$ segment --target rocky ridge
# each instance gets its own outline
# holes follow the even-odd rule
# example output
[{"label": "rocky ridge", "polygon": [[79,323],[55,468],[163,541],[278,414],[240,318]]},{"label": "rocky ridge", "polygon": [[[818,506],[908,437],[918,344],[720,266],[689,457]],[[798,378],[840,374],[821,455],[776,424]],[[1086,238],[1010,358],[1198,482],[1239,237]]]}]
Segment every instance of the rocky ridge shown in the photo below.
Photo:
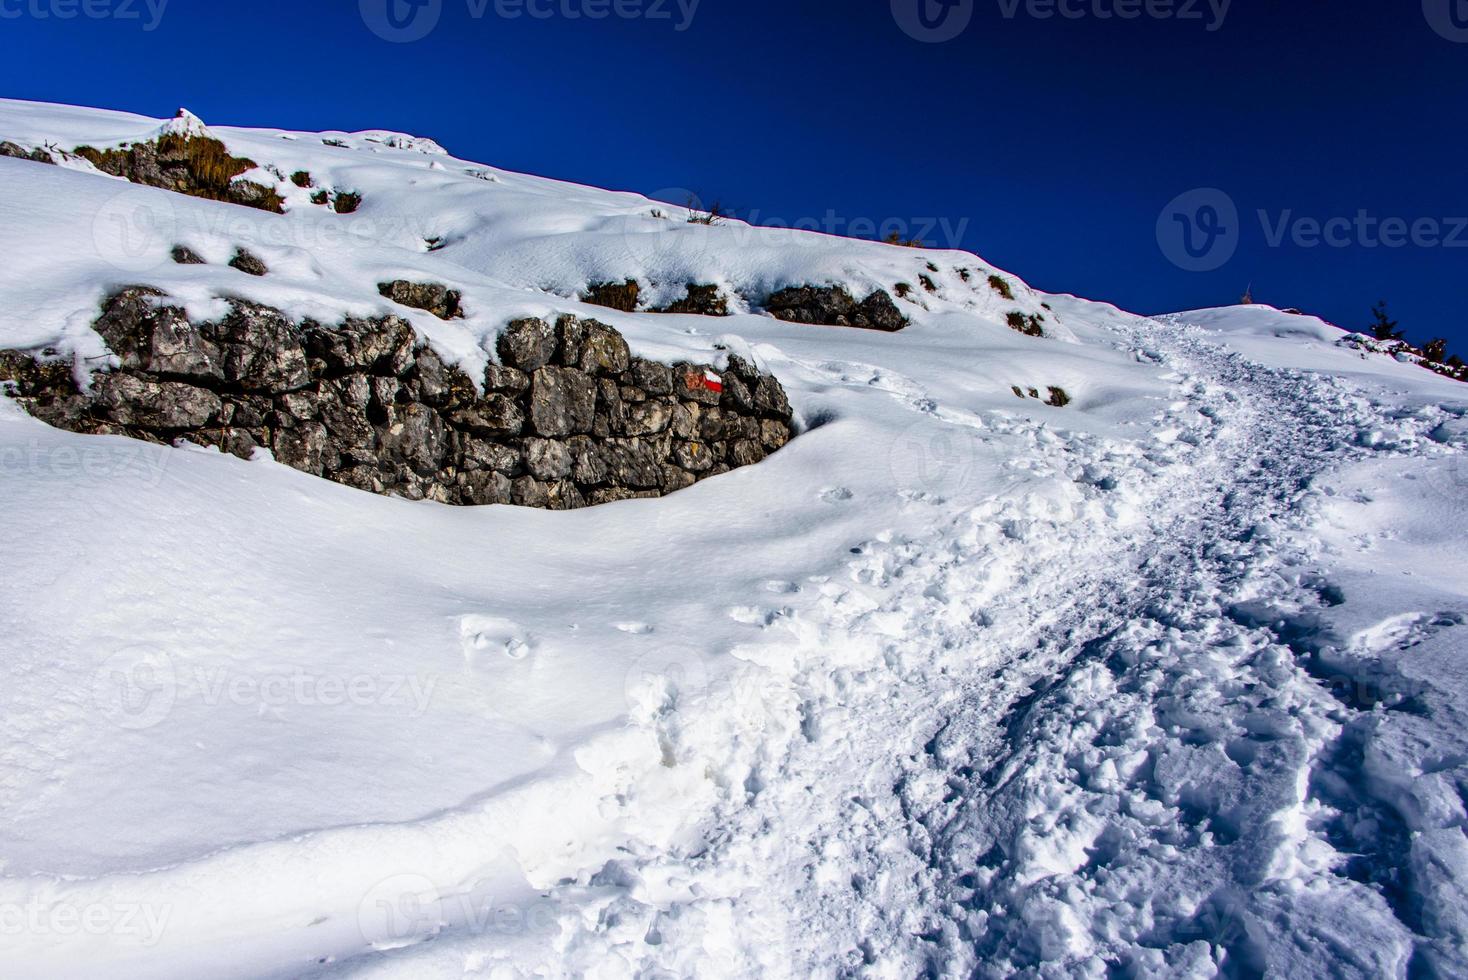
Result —
[{"label": "rocky ridge", "polygon": [[410,324],[397,316],[346,320],[337,326],[293,322],[277,309],[237,300],[222,320],[195,324],[156,289],[135,286],[110,297],[94,326],[117,358],[115,369],[93,373],[86,391],[76,386],[71,362],[31,352],[0,351],[0,379],[34,416],[68,431],[129,436],[165,445],[183,440],[248,458],[266,448],[284,465],[363,490],[462,505],[508,504],[561,510],[673,492],[705,478],[759,462],[793,437],[791,408],[780,382],[734,355],[722,372],[703,364],[666,365],[632,356],[624,338],[608,324],[567,315],[554,322],[526,318],[510,323],[498,341],[500,363],[488,365],[481,387],[419,340]]}]

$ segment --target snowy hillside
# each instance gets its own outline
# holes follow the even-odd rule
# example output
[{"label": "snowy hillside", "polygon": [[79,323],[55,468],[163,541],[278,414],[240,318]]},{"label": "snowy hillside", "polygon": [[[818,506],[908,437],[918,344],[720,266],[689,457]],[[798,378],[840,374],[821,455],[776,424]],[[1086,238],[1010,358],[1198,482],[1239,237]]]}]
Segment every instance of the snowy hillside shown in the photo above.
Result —
[{"label": "snowy hillside", "polygon": [[[459,161],[432,141],[389,133],[290,133],[0,100],[0,255],[0,347],[70,364],[79,382],[117,363],[93,325],[107,296],[149,285],[202,321],[246,300],[329,326],[349,317],[402,316],[442,359],[481,379],[510,320],[571,314],[609,323],[647,360],[720,365],[739,354],[783,382],[797,437],[769,458],[669,495],[565,512],[416,502],[339,486],[268,458],[60,431],[0,396],[0,624],[9,640],[0,687],[0,962],[7,977],[210,977],[1448,976],[1468,974],[1468,569],[1468,387],[1351,345],[1328,323],[1257,306],[1146,318],[1073,297],[1041,294],[975,256],[715,222],[670,205]],[[221,140],[275,210],[191,196],[103,174],[108,151],[178,133]],[[891,294],[908,325],[897,333],[788,322],[765,313],[773,294],[800,285]],[[380,282],[440,283],[461,294],[464,316],[448,320],[385,299]],[[732,316],[654,313],[702,284],[717,286]],[[596,285],[638,282],[632,313],[582,302]],[[243,248],[269,268],[261,277],[227,264]]]}]

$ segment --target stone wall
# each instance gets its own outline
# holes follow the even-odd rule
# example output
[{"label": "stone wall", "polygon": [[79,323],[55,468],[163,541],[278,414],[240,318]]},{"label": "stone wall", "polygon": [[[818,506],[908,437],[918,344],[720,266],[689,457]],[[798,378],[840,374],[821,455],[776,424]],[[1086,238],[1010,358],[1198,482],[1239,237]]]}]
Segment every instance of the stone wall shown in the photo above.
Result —
[{"label": "stone wall", "polygon": [[109,298],[95,327],[121,362],[116,370],[96,372],[85,394],[72,381],[71,365],[17,351],[0,351],[0,378],[35,417],[72,432],[121,434],[159,443],[187,440],[247,458],[262,447],[293,468],[372,492],[465,505],[508,503],[560,510],[636,497],[655,497],[758,461],[785,445],[793,436],[790,406],[780,382],[735,356],[722,373],[700,364],[665,365],[632,357],[623,336],[606,324],[565,315],[554,324],[532,319],[512,322],[499,340],[500,363],[489,365],[482,389],[419,342],[411,326],[401,318],[349,319],[336,326],[292,322],[277,310],[239,301],[220,321],[195,324],[156,291],[138,286]]}]

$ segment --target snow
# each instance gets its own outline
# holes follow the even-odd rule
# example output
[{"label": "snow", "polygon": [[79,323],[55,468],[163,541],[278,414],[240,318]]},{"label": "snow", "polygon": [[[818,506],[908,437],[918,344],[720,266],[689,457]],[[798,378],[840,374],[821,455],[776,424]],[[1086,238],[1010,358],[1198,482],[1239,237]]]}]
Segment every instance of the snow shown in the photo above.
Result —
[{"label": "snow", "polygon": [[[644,357],[714,361],[726,350],[752,355],[787,386],[803,433],[770,460],[668,497],[569,513],[455,508],[370,496],[272,463],[51,430],[0,398],[1,623],[10,642],[0,699],[0,953],[15,976],[941,976],[1454,975],[1468,970],[1464,701],[1466,390],[1419,367],[1344,347],[1338,327],[1258,306],[1149,318],[1023,285],[1002,301],[978,257],[746,226],[689,224],[682,208],[459,161],[430,141],[384,132],[311,134],[211,126],[203,129],[261,166],[248,180],[308,169],[318,186],[363,193],[360,211],[338,216],[281,177],[288,214],[276,215],[168,194],[76,169],[0,158],[0,346],[107,357],[90,323],[104,294],[123,285],[154,284],[205,317],[238,296],[327,322],[390,310],[406,317],[439,352],[477,374],[509,318],[571,311],[612,322]],[[912,283],[911,327],[895,335],[780,323],[751,305],[774,287],[809,282],[866,291]],[[175,123],[96,110],[0,101],[0,137],[30,146],[118,145]],[[613,313],[574,300],[589,283],[633,277],[659,302],[707,281],[741,297],[732,318]],[[377,282],[440,281],[462,291],[468,317],[450,324],[383,300]],[[1009,311],[1044,314],[1048,338],[1026,338],[1003,325]],[[224,265],[242,245],[272,269],[255,279]],[[1011,391],[1053,385],[1074,398],[1063,410]],[[187,243],[210,264],[177,267],[167,255]]]}]

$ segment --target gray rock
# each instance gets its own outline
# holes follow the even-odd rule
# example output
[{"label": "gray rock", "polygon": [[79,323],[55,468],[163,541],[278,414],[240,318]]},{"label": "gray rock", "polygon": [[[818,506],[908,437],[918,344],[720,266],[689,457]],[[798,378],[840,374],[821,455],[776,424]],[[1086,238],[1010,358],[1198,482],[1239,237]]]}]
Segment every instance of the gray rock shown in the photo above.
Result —
[{"label": "gray rock", "polygon": [[476,401],[477,393],[470,379],[456,366],[445,364],[432,348],[426,346],[415,352],[415,362],[409,377],[409,385],[415,398],[437,408],[450,408]]},{"label": "gray rock", "polygon": [[223,408],[222,400],[212,391],[179,382],[149,380],[124,373],[98,375],[95,380],[93,392],[101,409],[113,421],[122,426],[174,431],[202,428],[218,420]]},{"label": "gray rock", "polygon": [[791,436],[790,427],[781,422],[769,419],[764,419],[759,422],[758,436],[761,443],[771,451],[778,450],[789,443]]},{"label": "gray rock", "polygon": [[252,276],[262,277],[268,274],[269,270],[265,263],[252,253],[242,247],[238,249],[227,265]]},{"label": "gray rock", "polygon": [[10,141],[0,141],[0,157],[8,157],[46,164],[54,164],[55,162],[50,153],[40,147],[29,151]]},{"label": "gray rock", "polygon": [[592,379],[579,371],[556,367],[544,367],[534,373],[530,395],[530,419],[533,430],[541,436],[558,437],[590,433],[596,410],[596,387]]},{"label": "gray rock", "polygon": [[722,379],[724,387],[720,405],[735,413],[748,414],[754,412],[754,398],[753,393],[749,387],[739,375],[731,371],[725,373]]},{"label": "gray rock", "polygon": [[587,506],[586,499],[574,483],[566,480],[562,480],[548,486],[548,498],[547,505],[549,509],[563,511],[579,509]]},{"label": "gray rock", "polygon": [[900,331],[909,325],[908,319],[901,313],[891,296],[884,290],[878,290],[870,295],[861,303],[851,325],[862,328],[891,332]]},{"label": "gray rock", "polygon": [[249,460],[257,449],[261,448],[260,444],[253,433],[246,429],[230,427],[200,430],[189,434],[188,439],[198,445],[214,447],[224,452],[242,459]]},{"label": "gray rock", "polygon": [[588,437],[578,436],[571,439],[568,444],[573,457],[573,465],[572,476],[577,483],[584,486],[595,487],[607,483],[611,476],[611,471],[596,441]]},{"label": "gray rock", "polygon": [[525,441],[525,466],[530,475],[538,480],[549,482],[562,480],[571,475],[573,468],[573,459],[572,452],[565,443],[559,441],[539,438],[530,438]]},{"label": "gray rock", "polygon": [[798,286],[781,290],[771,295],[765,303],[767,311],[776,318],[790,322],[820,325],[845,326],[888,331],[900,330],[908,325],[907,319],[900,313],[890,295],[884,290],[877,290],[859,304],[842,286],[821,287]]},{"label": "gray rock", "polygon": [[657,434],[666,430],[671,423],[673,408],[672,403],[661,401],[646,401],[628,407],[626,414],[625,433],[630,436],[641,436]]},{"label": "gray rock", "polygon": [[205,260],[195,251],[185,245],[175,245],[171,251],[172,260],[177,264],[184,265],[199,265],[206,264]]},{"label": "gray rock", "polygon": [[704,473],[711,469],[719,460],[707,443],[678,441],[673,444],[673,461],[683,469],[693,473]]},{"label": "gray rock", "polygon": [[778,381],[773,376],[763,376],[755,392],[755,407],[763,416],[782,419],[789,419],[791,410],[785,391]]},{"label": "gray rock", "polygon": [[319,400],[315,392],[306,390],[288,393],[278,397],[275,401],[277,412],[288,416],[297,421],[317,419],[319,409]]},{"label": "gray rock", "polygon": [[558,344],[557,364],[568,367],[579,367],[583,353],[586,335],[586,329],[578,318],[565,314],[556,321],[556,336]]},{"label": "gray rock", "polygon": [[443,320],[449,320],[463,317],[462,294],[440,283],[414,283],[403,279],[378,284],[379,293],[386,298],[405,306],[426,311]]},{"label": "gray rock", "polygon": [[279,393],[306,387],[311,381],[304,348],[296,328],[277,310],[237,301],[229,316],[219,323],[205,326],[204,333],[222,348],[223,379],[252,391]]},{"label": "gray rock", "polygon": [[511,446],[478,438],[468,438],[463,440],[459,449],[462,468],[468,472],[491,470],[511,477],[521,475],[524,470],[521,451]]},{"label": "gray rock", "polygon": [[676,438],[684,440],[691,440],[697,437],[700,431],[704,408],[696,403],[688,402],[683,402],[675,405],[672,410],[671,431]]},{"label": "gray rock", "polygon": [[511,496],[512,502],[517,506],[545,509],[549,507],[550,501],[550,494],[549,487],[544,483],[528,476],[524,476],[513,481]]},{"label": "gray rock", "polygon": [[272,447],[276,460],[283,464],[314,475],[320,475],[324,472],[328,437],[325,427],[321,423],[309,422],[297,428],[277,430]]},{"label": "gray rock", "polygon": [[326,327],[316,324],[308,324],[303,331],[306,347],[312,358],[322,360],[329,372],[361,372],[381,375],[402,376],[413,363],[416,335],[410,324],[398,317],[390,316],[377,320],[365,320],[350,318],[337,327]]},{"label": "gray rock", "polygon": [[551,363],[556,351],[556,338],[552,329],[544,320],[527,318],[513,321],[508,325],[497,341],[497,350],[503,365],[531,374]]},{"label": "gray rock", "polygon": [[449,443],[449,432],[441,417],[426,405],[410,404],[404,408],[396,422],[380,434],[379,441],[384,456],[389,460],[400,461],[422,476],[432,476],[444,465]]},{"label": "gray rock", "polygon": [[671,493],[694,485],[699,479],[698,475],[672,464],[664,464],[663,469],[663,476],[661,488],[664,493]]},{"label": "gray rock", "polygon": [[459,475],[459,498],[465,505],[478,506],[508,504],[512,502],[512,484],[510,479],[502,473],[493,471],[484,471]]},{"label": "gray rock", "polygon": [[736,466],[743,466],[752,465],[759,462],[765,458],[765,452],[756,440],[740,440],[730,445],[728,457],[729,462]]},{"label": "gray rock", "polygon": [[598,423],[604,423],[605,432],[598,433],[604,438],[613,435],[626,435],[627,406],[622,396],[622,386],[612,379],[603,378],[597,381],[597,397],[596,416]]},{"label": "gray rock", "polygon": [[702,382],[707,366],[687,364],[676,369],[631,359],[620,336],[603,324],[562,317],[553,336],[521,324],[519,336],[569,356],[597,372],[548,363],[529,375],[511,365],[488,369],[483,397],[465,374],[418,341],[402,318],[349,319],[334,329],[310,322],[297,326],[273,309],[237,300],[223,321],[195,326],[151,289],[126,290],[108,300],[95,326],[119,358],[120,370],[96,375],[89,393],[77,388],[69,362],[0,350],[0,383],[35,416],[73,431],[122,434],[161,443],[185,439],[245,457],[268,445],[281,463],[374,493],[468,505],[510,502],[557,509],[666,493],[761,458],[791,437],[788,401],[778,383],[731,356],[722,397]]},{"label": "gray rock", "polygon": [[624,338],[611,327],[594,320],[589,320],[582,323],[585,330],[584,346],[580,360],[581,370],[587,374],[600,375],[606,374],[619,375],[629,369],[631,358],[629,348]]},{"label": "gray rock", "polygon": [[485,390],[491,392],[503,392],[513,395],[520,395],[530,388],[530,376],[524,372],[513,368],[505,367],[491,363],[486,367],[485,376]]},{"label": "gray rock", "polygon": [[610,440],[603,449],[603,455],[610,472],[610,481],[615,485],[638,489],[658,489],[661,485],[662,457],[650,443],[640,440],[618,440]]},{"label": "gray rock", "polygon": [[630,365],[632,384],[651,395],[669,395],[673,393],[673,382],[672,371],[667,365],[640,358],[634,358]]},{"label": "gray rock", "polygon": [[727,298],[722,294],[716,284],[687,284],[685,297],[652,312],[725,317],[730,315]]},{"label": "gray rock", "polygon": [[481,401],[457,409],[450,413],[449,420],[454,427],[481,438],[493,438],[520,435],[524,429],[525,417],[519,406],[505,395],[491,394]]},{"label": "gray rock", "polygon": [[208,383],[225,381],[222,352],[219,346],[206,338],[188,320],[183,310],[155,304],[159,294],[152,290],[132,289],[118,294],[109,301],[94,327],[118,357],[124,370],[137,371]]},{"label": "gray rock", "polygon": [[699,429],[698,435],[699,441],[710,442],[716,442],[724,439],[728,431],[724,414],[721,409],[714,407],[704,410]]}]

